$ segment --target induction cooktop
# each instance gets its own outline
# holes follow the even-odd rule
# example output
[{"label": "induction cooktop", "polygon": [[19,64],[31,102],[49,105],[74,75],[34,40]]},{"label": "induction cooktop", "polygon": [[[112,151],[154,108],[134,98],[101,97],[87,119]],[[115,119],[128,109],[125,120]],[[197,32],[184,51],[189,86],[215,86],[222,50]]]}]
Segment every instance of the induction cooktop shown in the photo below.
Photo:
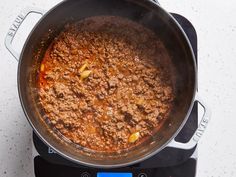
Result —
[{"label": "induction cooktop", "polygon": [[[123,168],[111,169],[100,169],[92,168],[76,164],[72,162],[65,159],[59,155],[52,149],[48,147],[33,133],[34,155],[34,169],[36,177],[195,177],[196,173],[197,155],[197,146],[189,150],[185,150],[168,147],[149,159],[137,164]],[[193,135],[198,126],[198,106],[199,105],[195,104],[190,115],[188,120],[183,128],[180,132],[175,139],[180,142],[186,143]],[[195,30],[192,24],[184,17],[178,14],[171,13],[173,16],[183,28],[192,46],[197,61],[197,35]]]}]

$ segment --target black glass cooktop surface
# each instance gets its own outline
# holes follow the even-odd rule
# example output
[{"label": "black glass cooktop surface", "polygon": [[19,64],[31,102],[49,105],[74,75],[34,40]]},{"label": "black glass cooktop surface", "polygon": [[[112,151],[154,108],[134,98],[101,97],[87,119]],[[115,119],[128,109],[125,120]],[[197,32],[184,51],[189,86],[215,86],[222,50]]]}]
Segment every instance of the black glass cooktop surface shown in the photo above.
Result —
[{"label": "black glass cooktop surface", "polygon": [[[190,158],[196,149],[196,147],[190,150],[183,150],[172,148],[166,148],[164,149],[156,155],[140,163],[130,166],[124,168],[107,170],[101,169],[95,169],[75,164],[65,159],[46,146],[34,133],[33,135],[33,141],[36,149],[39,155],[34,158],[34,163],[35,173],[36,177],[103,177],[195,177],[196,171],[196,165],[197,159]],[[193,108],[189,118],[187,122],[179,134],[177,135],[176,140],[180,142],[187,142],[192,136],[197,127],[198,123],[198,108],[196,103]],[[191,23],[184,17],[180,15],[171,13],[176,20],[177,20],[184,30],[191,43],[194,53],[197,60],[197,35],[195,30]]]}]

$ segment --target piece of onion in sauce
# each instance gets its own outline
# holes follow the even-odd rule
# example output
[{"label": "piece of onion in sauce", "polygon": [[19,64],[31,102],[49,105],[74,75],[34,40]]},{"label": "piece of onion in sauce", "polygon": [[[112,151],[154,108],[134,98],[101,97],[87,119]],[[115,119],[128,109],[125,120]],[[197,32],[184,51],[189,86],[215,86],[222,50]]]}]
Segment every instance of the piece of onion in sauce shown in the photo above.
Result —
[{"label": "piece of onion in sauce", "polygon": [[136,133],[131,134],[128,139],[129,144],[130,143],[133,143],[137,141],[140,137],[140,133],[138,132],[134,132]]},{"label": "piece of onion in sauce", "polygon": [[81,73],[87,68],[88,64],[86,63],[84,64],[83,64],[79,70],[79,73]]},{"label": "piece of onion in sauce", "polygon": [[45,68],[45,65],[43,64],[41,64],[40,69],[41,72],[44,72]]},{"label": "piece of onion in sauce", "polygon": [[80,79],[82,80],[87,78],[88,76],[89,78],[89,74],[90,75],[92,71],[90,70],[87,70],[83,71],[80,75]]}]

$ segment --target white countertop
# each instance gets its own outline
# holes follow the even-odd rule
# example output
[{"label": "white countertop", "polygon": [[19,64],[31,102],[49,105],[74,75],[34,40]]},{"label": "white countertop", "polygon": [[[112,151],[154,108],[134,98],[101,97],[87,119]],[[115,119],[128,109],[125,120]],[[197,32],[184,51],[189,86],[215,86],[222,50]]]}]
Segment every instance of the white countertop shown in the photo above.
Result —
[{"label": "white countertop", "polygon": [[[236,133],[236,109],[234,100],[236,100],[236,5],[236,1],[232,0],[225,1],[207,0],[160,0],[161,5],[168,11],[181,14],[189,19],[195,27],[198,35],[199,65],[199,92],[201,96],[210,106],[212,110],[212,119],[208,128],[201,140],[199,144],[199,156],[197,172],[197,177],[236,177],[236,141],[234,140]],[[27,6],[39,7],[47,10],[61,0],[42,1],[26,0],[1,0],[0,3],[0,63],[0,177],[34,177],[33,168],[31,135],[32,130],[25,118],[18,98],[16,78],[17,62],[4,47],[4,38],[11,24],[20,11]],[[22,30],[17,40],[18,46],[22,46],[23,36],[27,34],[27,30]]]}]

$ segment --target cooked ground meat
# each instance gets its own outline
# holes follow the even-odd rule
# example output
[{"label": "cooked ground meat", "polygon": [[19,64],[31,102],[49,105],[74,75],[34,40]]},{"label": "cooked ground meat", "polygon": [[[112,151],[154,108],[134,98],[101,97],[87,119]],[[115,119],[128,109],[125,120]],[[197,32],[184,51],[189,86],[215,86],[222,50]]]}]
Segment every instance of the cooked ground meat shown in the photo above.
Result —
[{"label": "cooked ground meat", "polygon": [[172,66],[170,58],[161,40],[150,30],[138,24],[119,17],[108,17],[103,16],[88,18],[78,22],[67,24],[65,28],[51,44],[48,48],[42,61],[39,74],[39,100],[47,118],[53,127],[57,129],[66,138],[79,145],[93,150],[102,151],[119,151],[130,148],[140,143],[153,134],[169,116],[174,96],[173,80],[170,76],[172,72],[171,68]]}]

